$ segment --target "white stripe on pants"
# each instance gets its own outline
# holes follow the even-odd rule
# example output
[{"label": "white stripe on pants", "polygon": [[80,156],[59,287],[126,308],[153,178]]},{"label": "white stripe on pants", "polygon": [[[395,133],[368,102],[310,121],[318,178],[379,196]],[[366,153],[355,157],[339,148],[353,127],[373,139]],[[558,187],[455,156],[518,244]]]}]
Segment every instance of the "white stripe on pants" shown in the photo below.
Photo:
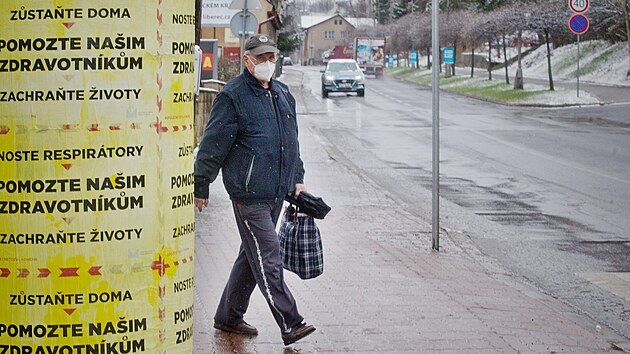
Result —
[{"label": "white stripe on pants", "polygon": [[283,271],[278,239],[275,226],[281,212],[282,201],[276,205],[262,204],[247,205],[233,204],[237,224],[242,242],[239,254],[234,264],[215,315],[215,321],[234,325],[243,321],[243,316],[247,309],[253,288],[257,284],[264,296],[281,331],[288,332],[294,326],[302,322],[303,318],[298,312],[295,300],[283,279]]}]

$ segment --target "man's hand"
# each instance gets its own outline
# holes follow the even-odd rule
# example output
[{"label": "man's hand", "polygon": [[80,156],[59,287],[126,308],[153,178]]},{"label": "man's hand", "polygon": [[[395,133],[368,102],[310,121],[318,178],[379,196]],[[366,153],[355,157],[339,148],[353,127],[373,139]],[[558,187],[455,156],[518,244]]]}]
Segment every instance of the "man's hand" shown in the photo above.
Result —
[{"label": "man's hand", "polygon": [[207,207],[208,203],[208,199],[194,198],[195,207],[201,212],[204,207]]},{"label": "man's hand", "polygon": [[298,183],[294,185],[296,186],[295,187],[294,198],[297,198],[300,193],[300,192],[304,191],[305,192],[307,191],[306,188],[305,184]]}]

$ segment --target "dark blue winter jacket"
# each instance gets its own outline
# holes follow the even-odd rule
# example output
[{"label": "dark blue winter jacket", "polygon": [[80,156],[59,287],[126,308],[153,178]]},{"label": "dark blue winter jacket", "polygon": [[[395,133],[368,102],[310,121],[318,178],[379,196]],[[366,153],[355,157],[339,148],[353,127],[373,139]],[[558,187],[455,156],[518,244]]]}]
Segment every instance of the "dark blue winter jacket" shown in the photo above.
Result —
[{"label": "dark blue winter jacket", "polygon": [[221,168],[224,186],[233,201],[245,204],[264,202],[279,202],[294,189],[295,183],[303,183],[304,173],[303,164],[300,158],[299,150],[295,100],[284,83],[271,79],[269,89],[265,89],[246,68],[242,74],[230,81],[216,97],[198,151],[195,164],[195,197],[205,199],[209,196],[209,183],[214,182]]}]

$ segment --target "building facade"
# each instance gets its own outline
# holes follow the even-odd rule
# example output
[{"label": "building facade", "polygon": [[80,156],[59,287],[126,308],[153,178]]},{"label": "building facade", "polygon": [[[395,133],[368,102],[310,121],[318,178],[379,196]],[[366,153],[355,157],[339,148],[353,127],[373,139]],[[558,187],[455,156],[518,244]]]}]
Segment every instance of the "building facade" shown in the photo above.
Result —
[{"label": "building facade", "polygon": [[349,21],[341,15],[337,14],[327,17],[306,15],[301,17],[301,25],[303,32],[303,39],[300,52],[302,65],[322,65],[324,52],[331,50],[336,46],[347,46],[353,43],[356,27]]}]

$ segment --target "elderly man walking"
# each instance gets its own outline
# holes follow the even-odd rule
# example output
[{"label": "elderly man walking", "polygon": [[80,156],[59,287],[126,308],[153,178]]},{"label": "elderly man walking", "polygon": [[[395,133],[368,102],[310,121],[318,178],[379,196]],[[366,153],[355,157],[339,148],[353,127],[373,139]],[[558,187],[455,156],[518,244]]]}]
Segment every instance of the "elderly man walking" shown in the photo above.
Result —
[{"label": "elderly man walking", "polygon": [[195,205],[200,212],[208,205],[209,183],[214,181],[221,169],[224,185],[230,197],[242,243],[223,293],[214,318],[214,327],[223,331],[257,336],[258,330],[243,320],[254,288],[258,285],[280,329],[284,344],[288,345],[316,331],[313,326],[303,323],[303,317],[299,314],[295,300],[284,280],[279,242],[275,229],[286,194],[297,195],[306,189],[303,183],[304,169],[299,150],[295,100],[285,84],[271,78],[275,69],[278,50],[273,40],[265,35],[255,35],[247,40],[242,60],[246,68],[242,74],[230,81],[216,97],[198,151],[195,164]]}]

